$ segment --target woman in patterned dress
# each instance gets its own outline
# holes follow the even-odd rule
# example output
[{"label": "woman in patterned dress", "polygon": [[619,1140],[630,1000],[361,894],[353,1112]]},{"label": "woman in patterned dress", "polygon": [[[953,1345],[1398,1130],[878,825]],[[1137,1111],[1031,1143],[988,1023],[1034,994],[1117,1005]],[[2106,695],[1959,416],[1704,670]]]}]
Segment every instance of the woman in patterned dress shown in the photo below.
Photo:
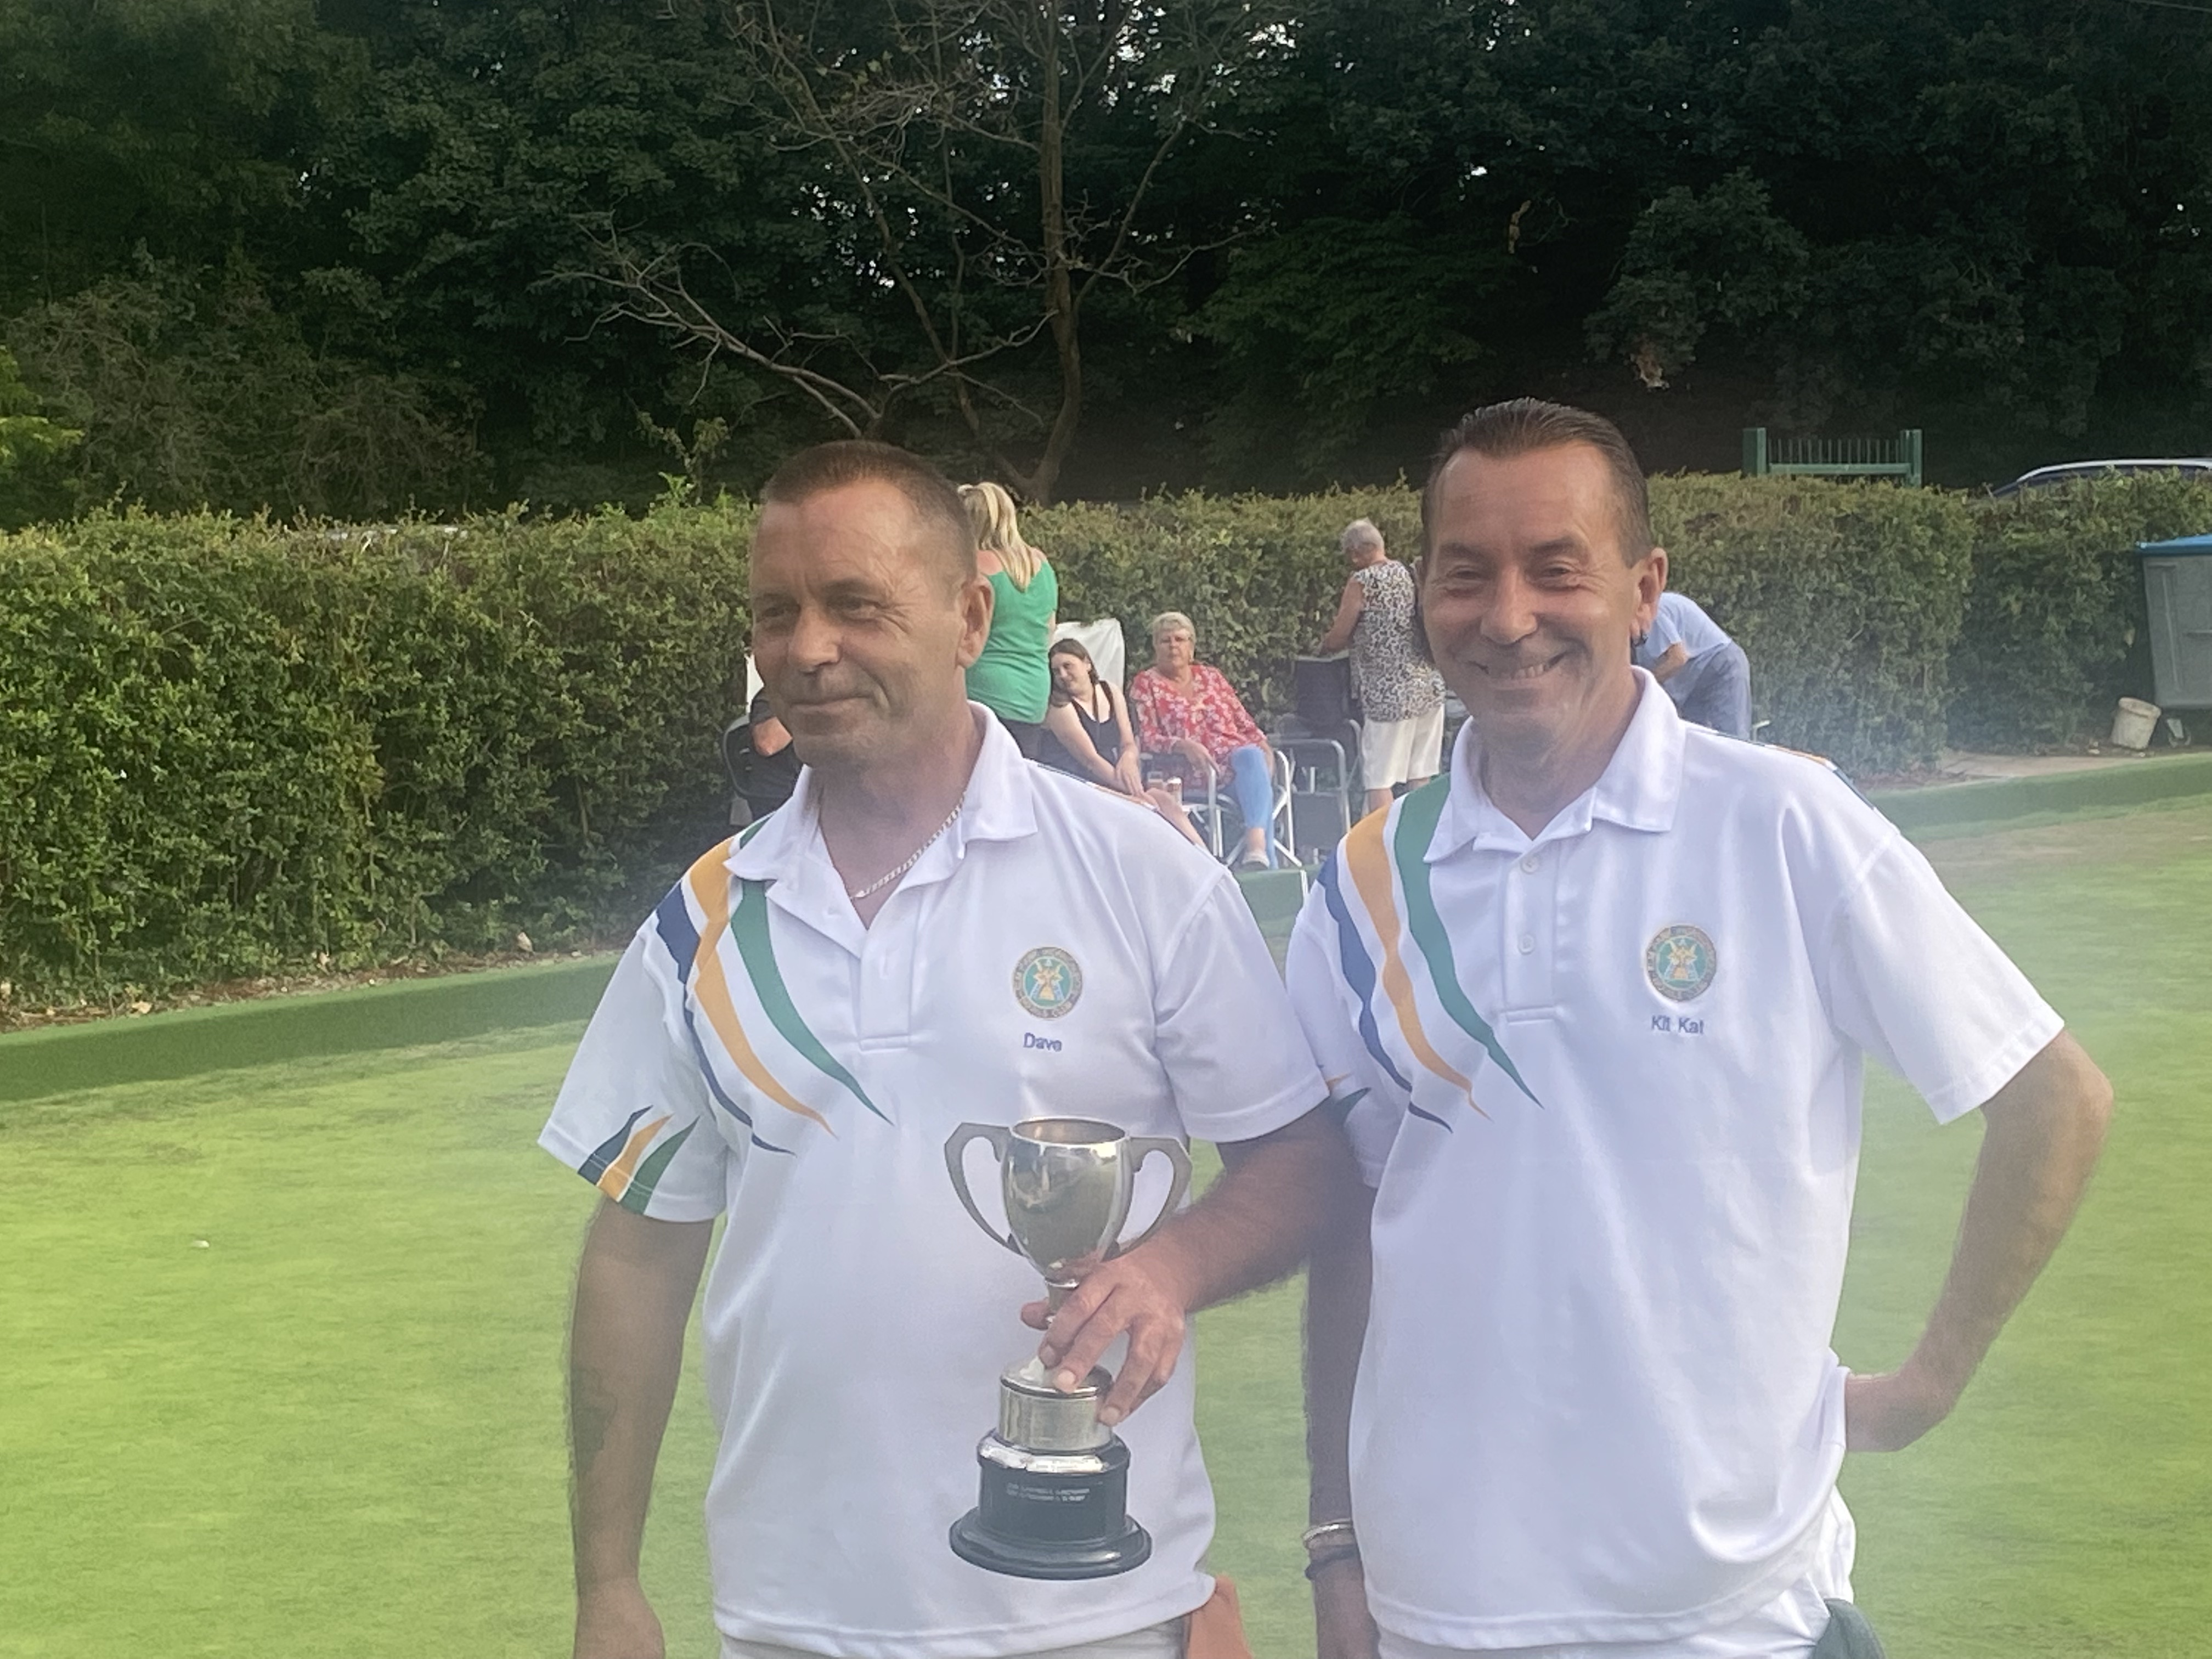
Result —
[{"label": "woman in patterned dress", "polygon": [[1187,782],[1202,787],[1224,769],[1246,829],[1236,867],[1271,867],[1276,859],[1273,825],[1274,755],[1231,686],[1218,670],[1194,660],[1195,627],[1183,613],[1169,611],[1151,623],[1154,664],[1131,678],[1127,702],[1136,724],[1139,745],[1146,758],[1166,763]]},{"label": "woman in patterned dress", "polygon": [[1345,527],[1339,545],[1352,568],[1334,620],[1318,647],[1323,653],[1351,648],[1354,689],[1362,709],[1361,767],[1369,812],[1389,807],[1395,784],[1425,784],[1437,770],[1441,757],[1444,690],[1442,680],[1422,653],[1415,632],[1413,578],[1407,567],[1389,558],[1382,537],[1373,522],[1361,518]]}]

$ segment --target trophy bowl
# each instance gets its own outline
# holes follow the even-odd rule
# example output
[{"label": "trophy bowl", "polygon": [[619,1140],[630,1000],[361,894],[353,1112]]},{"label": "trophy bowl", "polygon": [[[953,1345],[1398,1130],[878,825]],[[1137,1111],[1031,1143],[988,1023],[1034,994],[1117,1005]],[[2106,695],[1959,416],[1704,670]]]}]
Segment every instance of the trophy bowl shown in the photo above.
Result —
[{"label": "trophy bowl", "polygon": [[[1112,1378],[1098,1367],[1071,1391],[1057,1388],[1034,1354],[1000,1374],[999,1425],[978,1443],[979,1504],[951,1526],[950,1545],[961,1558],[989,1571],[1033,1579],[1086,1579],[1127,1572],[1149,1559],[1151,1536],[1126,1513],[1128,1449],[1096,1414]],[[963,1123],[945,1143],[947,1169],[963,1206],[988,1235],[1038,1268],[1054,1309],[1097,1265],[1144,1243],[1176,1212],[1189,1183],[1188,1154],[1176,1139],[1132,1137],[1111,1123],[1085,1118],[1042,1118],[1004,1127]],[[967,1183],[963,1159],[968,1145],[979,1139],[991,1144],[1000,1165],[1007,1231],[1002,1233],[983,1215]],[[1134,1240],[1122,1241],[1138,1170],[1155,1151],[1170,1162],[1170,1189],[1158,1217]]]}]

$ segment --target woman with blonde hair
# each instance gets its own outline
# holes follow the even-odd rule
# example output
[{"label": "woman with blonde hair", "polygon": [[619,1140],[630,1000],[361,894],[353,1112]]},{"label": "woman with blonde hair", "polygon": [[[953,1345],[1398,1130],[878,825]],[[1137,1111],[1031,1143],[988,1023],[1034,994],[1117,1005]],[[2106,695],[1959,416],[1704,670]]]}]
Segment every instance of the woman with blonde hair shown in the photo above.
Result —
[{"label": "woman with blonde hair", "polygon": [[1057,606],[1057,578],[1044,554],[1022,538],[1013,499],[1001,485],[988,481],[963,486],[959,491],[978,538],[978,571],[989,580],[994,599],[991,626],[981,658],[966,672],[969,696],[999,716],[1029,758],[1038,758],[1053,684],[1048,654]]}]

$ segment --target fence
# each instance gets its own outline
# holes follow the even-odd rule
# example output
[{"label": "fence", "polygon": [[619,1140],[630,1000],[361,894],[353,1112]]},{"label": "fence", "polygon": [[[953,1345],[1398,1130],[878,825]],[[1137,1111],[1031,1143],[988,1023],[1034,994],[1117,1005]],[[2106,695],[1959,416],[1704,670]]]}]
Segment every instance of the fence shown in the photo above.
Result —
[{"label": "fence", "polygon": [[1902,429],[1894,439],[1856,438],[1832,439],[1808,438],[1771,440],[1765,427],[1743,428],[1742,473],[1747,477],[1780,476],[1898,477],[1913,488],[1922,484],[1923,434],[1920,428]]}]

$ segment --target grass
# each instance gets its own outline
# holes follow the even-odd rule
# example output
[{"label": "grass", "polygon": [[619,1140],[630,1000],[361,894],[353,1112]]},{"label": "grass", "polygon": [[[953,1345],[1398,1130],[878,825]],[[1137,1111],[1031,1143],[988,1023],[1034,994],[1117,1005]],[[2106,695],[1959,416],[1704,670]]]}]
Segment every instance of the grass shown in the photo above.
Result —
[{"label": "grass", "polygon": [[[0,1317],[0,1655],[82,1659],[131,1655],[482,1656],[565,1651],[568,1595],[560,1394],[562,1304],[589,1192],[530,1145],[577,1028],[567,1025],[111,1087],[0,1105],[0,1148],[11,1177],[0,1233],[9,1280]],[[1948,879],[2055,1001],[2118,1084],[2121,1108],[2106,1164],[2079,1224],[1950,1424],[1905,1454],[1851,1460],[1844,1486],[1861,1521],[1859,1592],[1901,1659],[2166,1658],[2203,1650],[2199,1598],[2212,1544],[2204,1286],[2212,1277],[2207,1075],[2212,1074],[2212,805],[2202,802],[1930,844]],[[1304,1516],[1294,1286],[1206,1315],[1200,1333],[1200,1425],[1223,1508],[1216,1561],[1238,1577],[1257,1652],[1278,1659],[1311,1652],[1294,1534]],[[1911,1344],[1941,1273],[1978,1137],[1971,1123],[1938,1131],[1899,1086],[1872,1085],[1855,1246],[1838,1347],[1856,1365],[1890,1364]],[[698,1510],[712,1440],[696,1373],[678,1399],[647,1545],[647,1576],[678,1659],[712,1656]]]}]

